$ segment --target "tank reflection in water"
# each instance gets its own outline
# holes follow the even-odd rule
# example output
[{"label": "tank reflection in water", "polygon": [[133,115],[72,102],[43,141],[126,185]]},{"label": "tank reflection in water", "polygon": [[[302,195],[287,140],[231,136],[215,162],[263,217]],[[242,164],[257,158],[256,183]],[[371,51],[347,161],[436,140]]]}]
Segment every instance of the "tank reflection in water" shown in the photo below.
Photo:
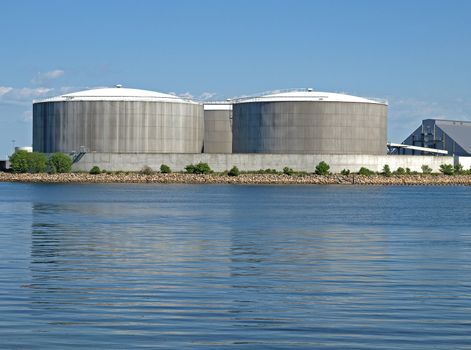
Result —
[{"label": "tank reflection in water", "polygon": [[1,348],[13,349],[116,348],[219,348],[336,349],[466,349],[471,343],[471,299],[469,294],[471,269],[470,187],[348,187],[324,186],[49,185],[0,184],[0,330]]}]

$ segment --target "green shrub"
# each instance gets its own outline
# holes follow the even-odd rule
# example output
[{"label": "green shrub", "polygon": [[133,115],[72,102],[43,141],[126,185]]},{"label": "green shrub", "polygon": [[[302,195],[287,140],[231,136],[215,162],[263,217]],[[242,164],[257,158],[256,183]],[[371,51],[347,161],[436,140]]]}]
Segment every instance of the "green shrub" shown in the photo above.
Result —
[{"label": "green shrub", "polygon": [[29,152],[21,150],[14,153],[10,158],[10,166],[13,172],[22,173],[41,173],[47,171],[47,164],[48,160],[45,154],[37,152]]},{"label": "green shrub", "polygon": [[29,168],[29,172],[32,173],[41,173],[46,172],[47,168],[47,162],[48,160],[46,155],[42,153],[36,152],[31,152],[33,153],[29,153],[30,157]]},{"label": "green shrub", "polygon": [[387,176],[385,177],[390,177],[392,173],[390,169],[389,165],[384,165],[382,172],[382,175]]},{"label": "green shrub", "polygon": [[20,151],[16,151],[14,154],[9,157],[10,162],[10,166],[13,172],[18,173],[25,173],[29,171],[29,154],[27,151],[21,150]]},{"label": "green shrub", "polygon": [[160,172],[163,173],[170,173],[172,172],[170,167],[168,165],[164,164],[163,163],[160,167]]},{"label": "green shrub", "polygon": [[410,168],[406,167],[405,171],[408,176],[409,174],[410,176],[411,172]]},{"label": "green shrub", "polygon": [[295,172],[295,175],[299,177],[304,177],[308,175],[309,174],[305,171],[299,171]]},{"label": "green shrub", "polygon": [[422,165],[421,168],[423,174],[431,174],[432,172],[432,168],[431,168],[427,165]]},{"label": "green shrub", "polygon": [[292,168],[286,167],[283,168],[283,173],[286,175],[290,176],[293,175],[294,172]]},{"label": "green shrub", "polygon": [[99,167],[97,166],[93,166],[90,171],[89,173],[93,175],[97,175],[101,173],[101,171]]},{"label": "green shrub", "polygon": [[453,175],[454,173],[454,169],[453,165],[449,164],[443,164],[441,165],[439,170],[442,174],[447,175]]},{"label": "green shrub", "polygon": [[196,173],[196,169],[195,165],[191,164],[190,164],[186,166],[185,169],[186,172],[192,174]]},{"label": "green shrub", "polygon": [[463,165],[459,163],[458,162],[455,166],[454,164],[454,174],[458,175],[463,174],[464,170]]},{"label": "green shrub", "polygon": [[48,171],[51,173],[70,173],[72,169],[72,159],[67,155],[63,153],[58,152],[51,155],[51,156],[48,161]]},{"label": "green shrub", "polygon": [[330,167],[326,162],[322,161],[316,166],[315,171],[315,173],[319,175],[328,175]]},{"label": "green shrub", "polygon": [[375,173],[371,170],[365,167],[361,167],[358,172],[359,176],[360,175],[370,176],[374,174]]},{"label": "green shrub", "polygon": [[152,175],[154,172],[152,168],[146,165],[141,169],[140,173],[144,175]]},{"label": "green shrub", "polygon": [[188,172],[186,173],[195,174],[210,174],[212,171],[210,167],[207,163],[206,163],[201,162],[195,165],[191,164],[186,166],[185,169]]},{"label": "green shrub", "polygon": [[50,174],[57,174],[58,172],[55,166],[51,165],[48,165],[47,173],[48,172]]},{"label": "green shrub", "polygon": [[404,168],[400,167],[398,167],[396,171],[394,173],[397,175],[404,175],[406,174],[406,170]]},{"label": "green shrub", "polygon": [[240,172],[238,168],[236,167],[238,166],[233,166],[229,171],[227,174],[229,176],[239,176]]},{"label": "green shrub", "polygon": [[350,175],[350,170],[346,169],[344,169],[341,171],[341,175],[347,176]]}]

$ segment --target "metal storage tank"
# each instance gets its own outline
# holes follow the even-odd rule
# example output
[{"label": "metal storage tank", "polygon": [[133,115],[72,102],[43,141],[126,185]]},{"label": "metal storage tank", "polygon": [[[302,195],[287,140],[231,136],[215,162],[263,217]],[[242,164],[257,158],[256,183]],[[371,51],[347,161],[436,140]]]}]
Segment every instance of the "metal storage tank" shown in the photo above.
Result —
[{"label": "metal storage tank", "polygon": [[176,96],[150,91],[118,87],[83,91],[34,102],[33,107],[33,150],[46,153],[59,152],[79,152],[83,150],[90,152],[117,153],[201,153],[203,147],[204,125],[204,113],[202,104],[180,98]]},{"label": "metal storage tank", "polygon": [[215,103],[205,104],[204,108],[204,153],[232,153],[232,103],[214,102]]},{"label": "metal storage tank", "polygon": [[233,103],[233,153],[264,153],[287,154],[374,154],[379,155],[386,154],[387,134],[387,102],[334,93],[316,92],[311,89],[300,91],[292,91],[238,100]]}]

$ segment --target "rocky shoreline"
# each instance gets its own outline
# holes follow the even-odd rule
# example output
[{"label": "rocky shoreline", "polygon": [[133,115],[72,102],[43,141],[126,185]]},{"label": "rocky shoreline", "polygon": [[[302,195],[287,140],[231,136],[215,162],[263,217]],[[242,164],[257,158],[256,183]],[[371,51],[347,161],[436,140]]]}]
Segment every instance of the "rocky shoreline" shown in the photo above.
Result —
[{"label": "rocky shoreline", "polygon": [[394,175],[390,177],[379,175],[366,176],[357,174],[345,176],[336,174],[324,176],[312,174],[301,176],[295,175],[291,176],[280,174],[243,174],[232,177],[220,174],[202,175],[179,173],[164,174],[160,173],[149,175],[138,173],[129,173],[103,174],[93,175],[86,173],[48,174],[24,174],[0,173],[0,182],[43,183],[139,183],[198,184],[299,184],[330,185],[334,184],[347,185],[471,185],[471,175],[458,175],[452,176],[415,174],[417,175]]}]

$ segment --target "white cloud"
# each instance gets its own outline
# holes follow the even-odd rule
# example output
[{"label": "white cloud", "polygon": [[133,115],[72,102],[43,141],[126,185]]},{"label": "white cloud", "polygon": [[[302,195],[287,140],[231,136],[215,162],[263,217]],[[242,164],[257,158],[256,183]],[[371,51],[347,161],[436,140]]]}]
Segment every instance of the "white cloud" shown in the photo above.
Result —
[{"label": "white cloud", "polygon": [[192,99],[195,97],[189,92],[184,92],[186,93],[179,94],[179,98],[180,97],[188,99]]},{"label": "white cloud", "polygon": [[32,100],[38,98],[42,98],[47,96],[51,94],[55,90],[52,88],[41,87],[33,88],[26,87],[20,88],[6,87],[0,86],[0,103],[4,104],[17,105],[27,105],[31,104]]},{"label": "white cloud", "polygon": [[13,89],[12,87],[8,87],[0,86],[0,97],[8,93]]},{"label": "white cloud", "polygon": [[54,70],[42,73],[43,72],[38,72],[38,74],[30,81],[34,84],[42,84],[50,80],[53,80],[61,77],[66,73],[62,70],[56,69],[58,70]]},{"label": "white cloud", "polygon": [[[212,98],[217,95],[216,93],[212,92],[203,92],[201,95],[197,96],[189,92],[186,92],[178,94],[179,97],[187,99],[193,99],[201,101],[206,101]],[[169,92],[169,94],[173,95],[177,95],[173,92]]]},{"label": "white cloud", "polygon": [[21,100],[25,99],[29,99],[33,98],[42,97],[55,89],[51,89],[53,88],[37,87],[39,88],[25,88],[13,89],[9,94]]},{"label": "white cloud", "polygon": [[204,100],[202,101],[208,100],[212,98],[217,95],[216,93],[212,92],[204,92],[197,98],[200,100]]}]

